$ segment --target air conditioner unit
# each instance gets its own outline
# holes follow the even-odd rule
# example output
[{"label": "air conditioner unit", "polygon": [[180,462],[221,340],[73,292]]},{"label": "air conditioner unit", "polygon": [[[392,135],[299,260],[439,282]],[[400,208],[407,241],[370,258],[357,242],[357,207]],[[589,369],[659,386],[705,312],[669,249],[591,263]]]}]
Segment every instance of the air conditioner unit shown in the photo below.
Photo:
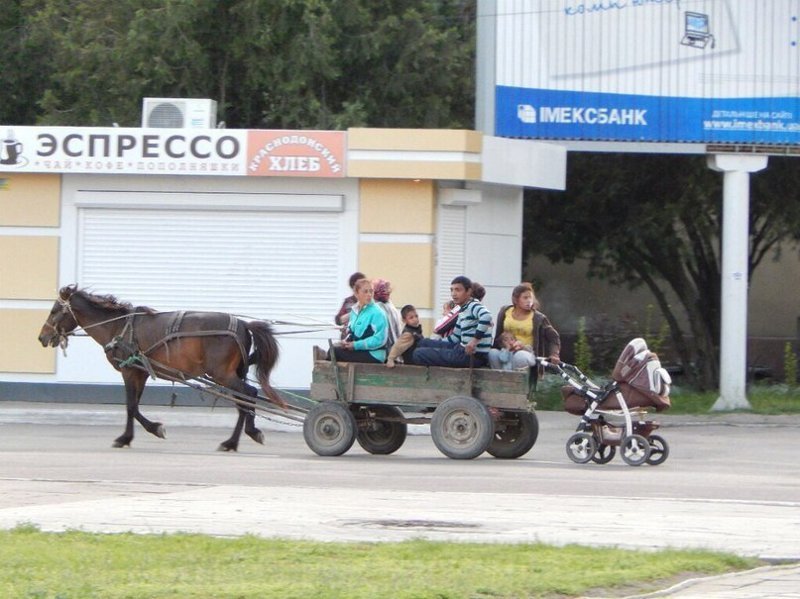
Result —
[{"label": "air conditioner unit", "polygon": [[216,127],[217,102],[209,99],[147,98],[143,98],[142,127],[147,128],[197,128],[204,129]]}]

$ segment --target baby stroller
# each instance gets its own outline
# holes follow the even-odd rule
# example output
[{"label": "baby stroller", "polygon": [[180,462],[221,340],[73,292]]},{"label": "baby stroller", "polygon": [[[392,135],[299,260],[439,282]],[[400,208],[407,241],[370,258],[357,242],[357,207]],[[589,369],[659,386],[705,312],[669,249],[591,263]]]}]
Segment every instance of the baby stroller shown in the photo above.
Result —
[{"label": "baby stroller", "polygon": [[567,364],[555,367],[567,384],[561,390],[565,411],[582,417],[576,431],[568,440],[566,450],[571,460],[577,463],[593,462],[603,464],[614,458],[618,446],[623,460],[627,465],[638,466],[643,464],[660,465],[669,456],[669,446],[663,437],[651,433],[659,428],[659,423],[646,419],[649,408],[661,413],[671,406],[669,395],[671,380],[666,370],[662,367],[657,355],[649,350],[644,339],[637,338],[629,342],[616,362],[611,381],[602,387],[589,380],[577,367]]}]

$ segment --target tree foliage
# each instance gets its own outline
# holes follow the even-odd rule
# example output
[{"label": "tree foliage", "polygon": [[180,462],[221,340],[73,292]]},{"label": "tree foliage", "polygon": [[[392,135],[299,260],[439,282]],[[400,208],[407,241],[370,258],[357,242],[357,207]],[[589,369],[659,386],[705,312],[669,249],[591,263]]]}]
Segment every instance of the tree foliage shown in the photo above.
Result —
[{"label": "tree foliage", "polygon": [[139,126],[142,97],[199,97],[216,99],[220,105],[219,118],[236,128],[311,128],[338,129],[352,126],[427,127],[470,127],[473,120],[473,84],[475,9],[473,0],[117,0],[11,0],[1,19],[4,55],[8,57],[1,77],[9,100],[0,109],[0,120],[7,123],[88,126]]},{"label": "tree foliage", "polygon": [[[722,175],[707,168],[704,158],[673,155],[571,154],[568,169],[567,193],[529,190],[525,210],[525,235],[527,250],[556,262],[570,263],[579,258],[588,259],[590,275],[632,288],[643,285],[649,289],[669,325],[672,345],[696,385],[709,388],[717,384],[719,372],[719,357],[721,262],[720,250]],[[779,251],[781,240],[800,239],[800,172],[795,158],[771,158],[769,169],[752,177],[749,267],[750,275],[761,261]],[[668,290],[673,293],[680,305],[670,304]]]}]

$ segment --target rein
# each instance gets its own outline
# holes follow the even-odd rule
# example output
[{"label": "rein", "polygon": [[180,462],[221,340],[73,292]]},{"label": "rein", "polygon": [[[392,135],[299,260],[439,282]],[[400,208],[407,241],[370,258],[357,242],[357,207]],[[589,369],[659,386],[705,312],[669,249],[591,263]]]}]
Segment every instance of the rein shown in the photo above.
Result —
[{"label": "rein", "polygon": [[[88,336],[87,331],[92,328],[105,325],[112,322],[125,319],[127,321],[122,331],[112,342],[124,339],[127,333],[133,334],[132,323],[137,313],[135,312],[118,316],[84,326],[79,323],[70,302],[71,298],[63,299],[59,296],[56,301],[62,308],[62,314],[69,313],[76,324],[76,328],[68,332],[64,331],[57,326],[46,323],[58,335],[58,345],[65,356],[70,336]],[[333,329],[340,330],[339,325],[317,321],[312,324],[294,321],[272,320],[265,320],[268,324],[280,326],[315,327],[284,331],[273,331],[274,336],[302,334],[329,331]],[[143,352],[146,355],[156,347],[182,337],[197,336],[209,336],[230,335],[231,331],[206,331],[190,333],[173,332],[167,335]],[[245,320],[264,320],[242,315],[235,315]],[[78,333],[82,330],[83,334]]]}]

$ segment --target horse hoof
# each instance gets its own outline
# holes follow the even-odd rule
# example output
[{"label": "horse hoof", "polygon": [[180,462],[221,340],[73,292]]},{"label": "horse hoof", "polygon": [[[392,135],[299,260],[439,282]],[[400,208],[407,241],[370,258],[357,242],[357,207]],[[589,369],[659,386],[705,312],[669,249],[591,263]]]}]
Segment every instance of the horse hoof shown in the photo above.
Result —
[{"label": "horse hoof", "polygon": [[166,429],[163,424],[159,423],[155,429],[154,433],[153,434],[158,437],[164,439],[166,439]]},{"label": "horse hoof", "polygon": [[264,445],[265,441],[265,436],[262,431],[259,430],[258,432],[249,435],[253,440],[254,441],[262,445]]},{"label": "horse hoof", "polygon": [[121,448],[130,447],[130,441],[116,439],[112,444],[112,448]]},{"label": "horse hoof", "polygon": [[217,451],[226,452],[237,452],[237,447],[225,445],[224,443],[223,443],[218,446]]}]

